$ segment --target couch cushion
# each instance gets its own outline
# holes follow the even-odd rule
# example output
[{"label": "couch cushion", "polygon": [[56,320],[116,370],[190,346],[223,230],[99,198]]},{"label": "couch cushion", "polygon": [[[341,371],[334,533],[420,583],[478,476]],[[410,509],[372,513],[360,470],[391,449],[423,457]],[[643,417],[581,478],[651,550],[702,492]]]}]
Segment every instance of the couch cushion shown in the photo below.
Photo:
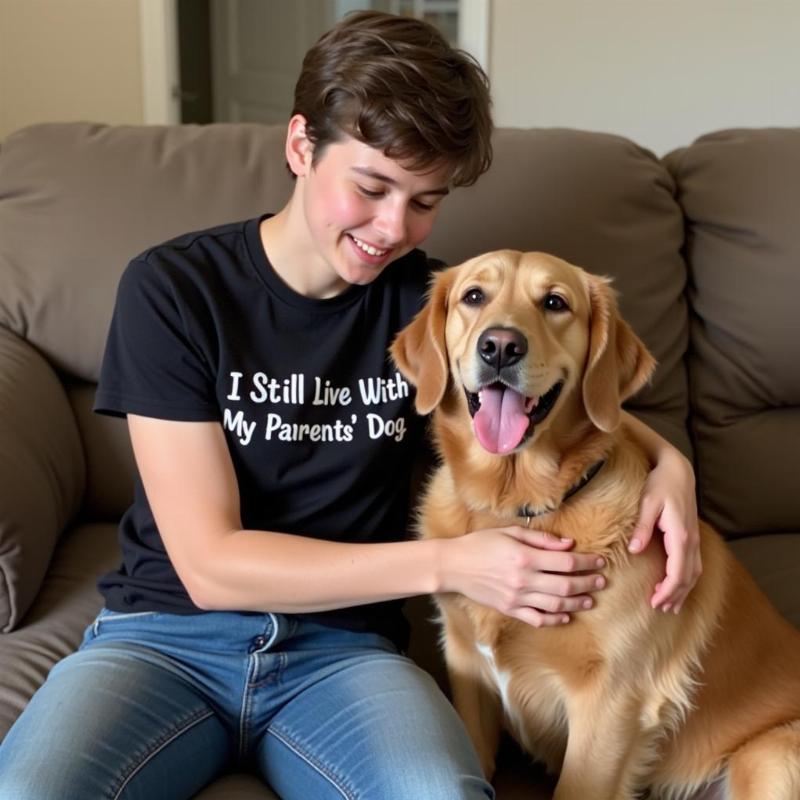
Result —
[{"label": "couch cushion", "polygon": [[800,565],[800,532],[781,534],[759,534],[737,538],[731,541],[731,548],[734,554],[749,571],[759,586],[769,598],[780,613],[800,630],[800,592],[798,592],[798,569]]},{"label": "couch cushion", "polygon": [[55,366],[80,379],[96,382],[119,276],[129,260],[147,247],[186,232],[279,209],[289,195],[291,184],[282,154],[286,127],[247,124],[195,126],[110,126],[82,123],[32,125],[7,137],[0,152],[0,322],[34,343]]},{"label": "couch cushion", "polygon": [[86,628],[101,607],[102,599],[95,587],[97,575],[115,566],[119,558],[115,525],[88,525],[75,528],[65,534],[55,553],[50,569],[35,602],[16,631],[0,637],[0,740],[4,737],[13,722],[56,662],[76,649]]},{"label": "couch cushion", "polygon": [[35,598],[45,574],[56,543],[67,522],[79,509],[85,483],[85,463],[75,420],[61,384],[51,366],[26,342],[0,325],[0,491],[2,495],[0,506],[0,632],[8,632],[17,625]]},{"label": "couch cushion", "polygon": [[259,778],[254,775],[242,773],[235,773],[221,777],[215,781],[195,796],[192,800],[278,800],[278,798]]},{"label": "couch cushion", "polygon": [[590,271],[615,277],[615,287],[621,294],[621,310],[660,362],[652,385],[640,393],[631,405],[652,425],[689,454],[690,446],[686,431],[687,397],[684,357],[688,336],[687,309],[684,297],[686,272],[682,257],[683,227],[681,212],[673,197],[674,183],[666,168],[650,153],[622,137],[571,130],[500,130],[494,136],[495,157],[491,170],[472,187],[456,191],[443,206],[439,221],[425,248],[433,255],[454,264],[485,251],[503,248],[549,251]]},{"label": "couch cushion", "polygon": [[800,293],[800,129],[727,130],[700,138],[689,147],[671,154],[666,160],[679,186],[679,200],[685,212],[687,230],[686,251],[691,277],[689,293],[693,310],[689,367],[693,411],[692,428],[695,441],[702,514],[728,534],[800,530],[800,495],[797,476],[800,448],[800,327],[797,316]]},{"label": "couch cushion", "polygon": [[69,381],[67,387],[67,394],[73,410],[82,442],[86,464],[86,486],[81,514],[84,519],[99,522],[116,522],[133,501],[134,489],[134,459],[126,420],[97,414],[92,412],[96,385],[91,383]]}]

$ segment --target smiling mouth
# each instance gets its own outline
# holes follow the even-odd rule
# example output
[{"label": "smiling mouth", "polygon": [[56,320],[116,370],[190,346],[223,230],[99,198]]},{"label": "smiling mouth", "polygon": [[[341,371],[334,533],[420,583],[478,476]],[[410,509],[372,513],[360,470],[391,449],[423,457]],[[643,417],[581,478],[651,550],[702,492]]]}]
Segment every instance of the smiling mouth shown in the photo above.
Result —
[{"label": "smiling mouth", "polygon": [[525,396],[500,381],[486,385],[477,392],[471,392],[464,388],[475,434],[480,444],[489,452],[497,454],[505,454],[511,452],[533,435],[536,426],[547,417],[554,406],[564,386],[564,380],[558,380],[545,394],[538,396]]},{"label": "smiling mouth", "polygon": [[350,238],[359,249],[366,254],[372,257],[381,258],[386,255],[389,251],[388,249],[379,249],[358,238],[352,234],[347,234]]}]

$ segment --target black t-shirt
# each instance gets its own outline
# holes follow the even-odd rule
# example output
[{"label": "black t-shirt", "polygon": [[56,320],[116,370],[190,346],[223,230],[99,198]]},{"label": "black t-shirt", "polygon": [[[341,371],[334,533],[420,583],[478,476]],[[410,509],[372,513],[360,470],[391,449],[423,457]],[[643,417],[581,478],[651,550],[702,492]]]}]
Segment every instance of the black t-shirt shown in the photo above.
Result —
[{"label": "black t-shirt", "polygon": [[[95,402],[95,411],[120,416],[128,413],[172,420],[221,422],[239,483],[241,520],[245,529],[270,530],[348,542],[375,542],[407,539],[408,491],[411,462],[421,443],[424,422],[413,410],[413,389],[392,366],[386,350],[397,331],[420,309],[433,264],[417,249],[387,267],[372,284],[350,287],[334,298],[319,300],[298,295],[277,276],[265,256],[259,233],[260,218],[190,234],[148,251],[130,263],[121,278]],[[181,614],[198,613],[167,556],[138,474],[134,502],[119,524],[123,558],[121,568],[101,578],[99,586],[108,607],[118,611],[155,610]],[[333,625],[381,631],[402,644],[405,630],[399,603],[384,603],[303,616]]]}]

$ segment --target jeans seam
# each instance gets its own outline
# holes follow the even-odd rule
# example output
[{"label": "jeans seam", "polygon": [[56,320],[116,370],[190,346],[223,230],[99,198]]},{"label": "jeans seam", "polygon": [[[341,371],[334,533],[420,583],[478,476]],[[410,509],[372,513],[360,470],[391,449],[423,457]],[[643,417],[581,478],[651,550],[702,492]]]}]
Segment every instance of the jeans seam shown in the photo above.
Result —
[{"label": "jeans seam", "polygon": [[326,780],[347,800],[357,800],[356,794],[346,787],[343,782],[331,769],[310,753],[308,749],[285,733],[280,733],[271,727],[266,733],[273,736],[286,747],[293,752]]},{"label": "jeans seam", "polygon": [[268,640],[260,649],[251,654],[249,661],[243,689],[239,725],[239,758],[244,759],[249,742],[247,727],[250,709],[252,693],[258,687],[259,683],[254,683],[253,679],[258,672],[259,654],[268,651],[277,639],[279,632],[278,618],[272,613],[267,614],[272,624],[272,631]]},{"label": "jeans seam", "polygon": [[249,660],[247,672],[244,682],[239,723],[239,758],[243,759],[246,753],[248,741],[247,728],[249,716],[252,691],[251,681],[257,669],[258,659],[258,654],[254,653]]},{"label": "jeans seam", "polygon": [[95,619],[92,624],[93,633],[95,638],[99,635],[102,623],[107,622],[123,622],[128,620],[147,616],[151,617],[156,615],[160,612],[148,611],[141,612],[126,612],[113,616],[104,616],[102,612]]},{"label": "jeans seam", "polygon": [[124,779],[118,789],[115,790],[112,795],[112,800],[119,800],[122,793],[130,782],[157,754],[174,741],[200,723],[213,716],[215,712],[208,710],[202,710],[189,718],[170,734],[154,743],[155,745],[135,767],[130,772]]},{"label": "jeans seam", "polygon": [[276,653],[274,658],[275,662],[274,668],[259,680],[250,682],[248,687],[252,690],[257,690],[265,686],[276,684],[282,680],[283,673],[288,662],[288,657],[286,653]]},{"label": "jeans seam", "polygon": [[266,651],[269,650],[272,646],[277,638],[279,633],[279,626],[277,617],[272,613],[267,613],[270,619],[273,627],[272,633],[268,641],[262,650]]}]

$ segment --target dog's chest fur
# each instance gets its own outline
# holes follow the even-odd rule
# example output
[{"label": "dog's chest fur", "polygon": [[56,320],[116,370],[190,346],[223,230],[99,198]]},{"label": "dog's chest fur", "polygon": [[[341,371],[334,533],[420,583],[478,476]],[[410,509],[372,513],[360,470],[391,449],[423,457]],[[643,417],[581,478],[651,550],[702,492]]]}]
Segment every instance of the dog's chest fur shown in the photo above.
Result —
[{"label": "dog's chest fur", "polygon": [[[628,650],[620,632],[647,628],[645,596],[664,564],[646,556],[637,556],[637,569],[632,570],[625,543],[638,515],[638,492],[627,486],[625,503],[619,495],[606,499],[602,473],[559,511],[536,519],[535,527],[576,538],[576,551],[597,553],[606,559],[608,588],[597,594],[594,609],[573,614],[568,625],[538,629],[460,596],[446,595],[438,597],[448,644],[448,660],[463,659],[463,667],[496,692],[501,699],[507,727],[519,742],[552,770],[557,770],[562,762],[568,734],[567,711],[571,697],[602,676],[605,681],[611,671],[631,669],[630,663],[615,663],[614,654]],[[454,530],[471,531],[523,523],[507,516],[471,509],[457,491],[455,479],[445,466],[436,475],[421,517],[424,536],[453,535]],[[627,626],[620,626],[620,619],[627,619]]]},{"label": "dog's chest fur", "polygon": [[568,731],[565,701],[567,696],[562,676],[549,660],[547,651],[553,646],[557,647],[558,635],[552,637],[544,630],[534,653],[523,641],[520,635],[525,633],[523,625],[493,612],[486,614],[486,610],[473,604],[472,608],[464,609],[475,625],[474,656],[483,681],[494,689],[501,698],[506,727],[525,749],[535,754],[552,770],[557,769],[562,760]]},{"label": "dog's chest fur", "polygon": [[[568,709],[573,698],[590,690],[593,685],[626,680],[630,672],[645,667],[631,663],[628,638],[634,627],[643,632],[647,627],[646,614],[631,613],[631,608],[646,607],[642,600],[644,586],[618,580],[612,588],[614,570],[608,587],[591,611],[575,613],[569,623],[563,626],[536,628],[460,596],[446,595],[437,598],[447,639],[450,666],[475,674],[500,697],[506,726],[517,741],[552,772],[559,771],[564,756],[568,733]],[[618,624],[627,610],[627,626]],[[652,716],[660,717],[659,700]]]}]

